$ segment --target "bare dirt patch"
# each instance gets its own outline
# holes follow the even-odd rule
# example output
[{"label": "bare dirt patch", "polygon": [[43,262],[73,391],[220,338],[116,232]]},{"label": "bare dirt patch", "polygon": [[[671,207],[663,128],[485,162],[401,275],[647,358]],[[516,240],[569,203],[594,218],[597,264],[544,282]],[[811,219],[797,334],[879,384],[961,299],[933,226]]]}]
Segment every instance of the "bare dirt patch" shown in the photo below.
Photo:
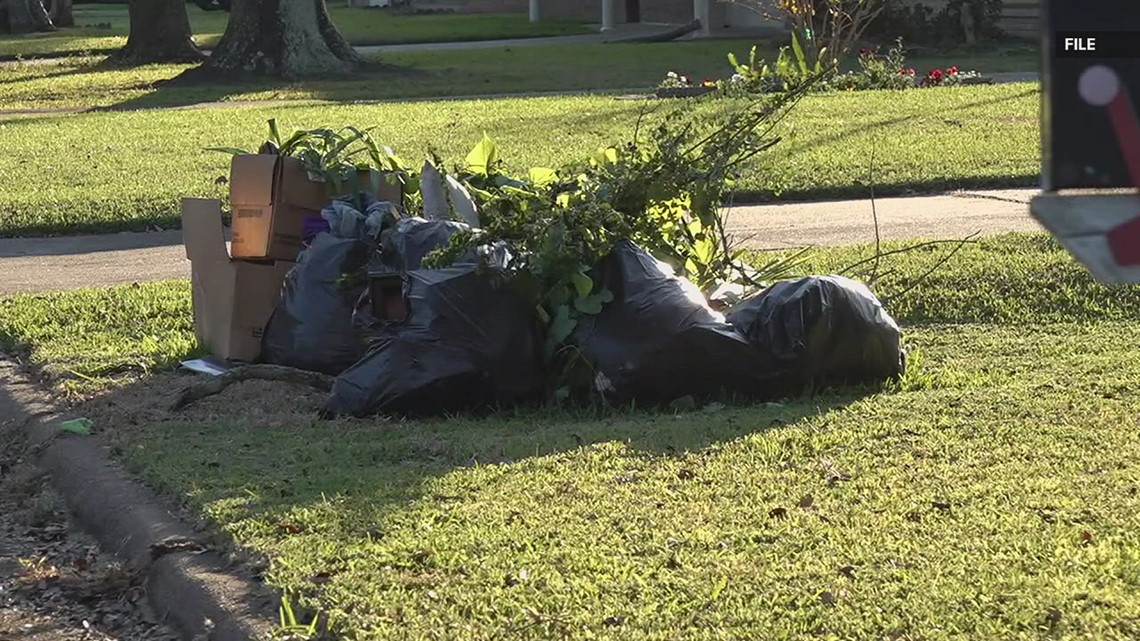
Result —
[{"label": "bare dirt patch", "polygon": [[174,421],[199,422],[234,421],[253,428],[281,428],[316,420],[328,393],[301,385],[259,380],[243,381],[231,385],[219,394],[202,399],[179,411],[171,412],[171,405],[186,387],[202,381],[204,376],[183,372],[160,372],[74,406],[72,413],[92,419],[96,429],[115,443],[129,438],[131,433],[159,422]]}]

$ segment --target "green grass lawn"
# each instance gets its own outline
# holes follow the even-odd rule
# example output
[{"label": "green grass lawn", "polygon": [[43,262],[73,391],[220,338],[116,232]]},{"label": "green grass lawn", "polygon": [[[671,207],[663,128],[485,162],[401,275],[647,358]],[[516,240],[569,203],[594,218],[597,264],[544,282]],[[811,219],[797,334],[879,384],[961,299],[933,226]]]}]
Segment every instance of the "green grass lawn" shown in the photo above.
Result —
[{"label": "green grass lawn", "polygon": [[[527,412],[480,420],[320,422],[291,394],[250,383],[177,418],[143,388],[118,390],[84,409],[132,471],[199,514],[205,527],[267,559],[263,569],[269,583],[297,595],[307,607],[329,613],[341,638],[858,639],[1131,639],[1140,634],[1140,477],[1138,288],[1098,285],[1050,240],[1034,235],[997,237],[969,245],[931,279],[909,288],[947,250],[943,247],[885,259],[888,274],[876,285],[915,351],[910,374],[896,390],[849,389],[772,405],[670,414],[616,412],[600,418]],[[68,370],[99,377],[103,362],[162,368],[186,352],[190,341],[187,284],[167,283],[115,290],[15,297],[0,302],[0,340],[60,377]],[[837,248],[814,255],[809,271],[834,271],[868,255],[868,248]]]},{"label": "green grass lawn", "polygon": [[[296,99],[349,101],[519,93],[541,91],[590,91],[637,88],[651,91],[670,70],[700,78],[726,78],[732,73],[726,57],[730,50],[746,61],[752,40],[705,40],[673,43],[565,45],[447,51],[393,53],[370,57],[386,66],[367,71],[352,79],[320,79],[291,82],[258,79],[218,84],[177,85],[166,82],[188,69],[189,65],[159,65],[125,68],[103,63],[101,58],[79,57],[46,62],[0,65],[0,101],[3,111],[92,107],[141,108],[189,105],[203,102]],[[908,62],[922,73],[933,68],[954,65],[987,73],[1033,70],[1038,66],[1033,52],[1012,50],[992,53],[952,53],[934,58],[915,58]],[[774,59],[774,44],[761,43],[768,59]]]},{"label": "green grass lawn", "polygon": [[[586,157],[600,145],[628,140],[646,103],[603,96],[414,102],[373,105],[284,106],[98,113],[70,116],[28,117],[0,122],[0,134],[21,153],[0,156],[0,174],[8,178],[0,194],[0,236],[103,232],[177,226],[180,198],[225,196],[218,179],[228,174],[228,156],[203,150],[214,145],[254,148],[266,134],[266,120],[276,116],[284,128],[352,125],[376,127],[375,136],[412,159],[432,145],[451,163],[461,159],[484,131],[496,139],[509,166],[517,171],[533,166],[556,166]],[[842,93],[807,97],[780,129],[784,141],[749,167],[738,188],[748,198],[864,196],[873,155],[877,195],[967,187],[1031,185],[1036,183],[1039,166],[1037,86],[1010,85],[889,92]],[[732,101],[718,101],[699,108],[734,109]],[[657,116],[680,105],[656,102]]]},{"label": "green grass lawn", "polygon": [[[470,41],[568,35],[590,33],[587,24],[571,21],[546,21],[532,25],[526,14],[444,14],[413,16],[393,15],[383,10],[345,7],[340,3],[329,3],[329,10],[333,21],[349,41],[356,45],[375,45],[432,42]],[[19,56],[28,57],[111,51],[124,45],[129,31],[128,8],[124,5],[80,5],[75,7],[76,28],[49,33],[22,35],[0,35],[0,58]],[[195,39],[204,49],[214,46],[224,32],[229,13],[221,12],[205,12],[189,4],[187,9]]]}]

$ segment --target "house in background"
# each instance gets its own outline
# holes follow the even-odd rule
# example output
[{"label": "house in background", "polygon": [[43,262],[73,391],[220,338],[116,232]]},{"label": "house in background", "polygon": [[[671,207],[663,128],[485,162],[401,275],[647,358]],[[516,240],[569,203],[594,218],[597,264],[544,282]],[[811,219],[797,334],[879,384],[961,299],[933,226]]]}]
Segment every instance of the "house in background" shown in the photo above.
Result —
[{"label": "house in background", "polygon": [[[570,19],[599,24],[604,28],[630,23],[682,25],[698,19],[702,27],[697,36],[776,36],[787,32],[787,27],[775,9],[775,0],[766,0],[773,6],[770,11],[758,11],[721,0],[415,0],[418,4],[447,6],[463,12],[492,13],[530,13],[532,20]],[[1041,0],[1004,0],[999,27],[1009,36],[1036,41],[1039,37]],[[946,7],[948,0],[917,0],[914,4],[921,4],[936,13]],[[370,0],[349,0],[365,2]]]},{"label": "house in background", "polygon": [[999,25],[1003,32],[1014,37],[1036,40],[1040,37],[1039,30],[1041,11],[1041,0],[1004,0],[1002,8],[1002,18]]},{"label": "house in background", "polygon": [[605,28],[630,23],[663,24],[686,24],[695,19],[700,19],[704,35],[726,31],[730,33],[737,31],[749,36],[766,31],[785,31],[782,20],[767,19],[758,13],[740,6],[713,0],[430,0],[424,3],[449,5],[467,11],[503,13],[530,13],[542,20],[562,19],[577,20],[600,24]]},{"label": "house in background", "polygon": [[785,30],[783,20],[767,17],[760,12],[735,4],[722,2],[718,0],[531,0],[539,3],[540,15],[588,20],[594,18],[606,29],[622,23],[651,23],[684,24],[696,19],[701,22],[703,35],[710,35],[714,33],[739,31],[753,36],[758,32],[781,32]]},{"label": "house in background", "polygon": [[[627,23],[685,24],[695,19],[701,20],[702,29],[699,35],[731,35],[737,33],[743,36],[774,34],[787,31],[783,21],[733,3],[719,0],[428,0],[455,6],[462,6],[464,10],[486,12],[523,13],[530,11],[532,16],[542,19],[572,19],[602,24],[606,28]],[[1037,40],[1041,0],[1004,0],[1002,18],[999,25],[1003,31],[1011,36]],[[926,0],[920,3],[937,13],[947,5],[947,0]],[[776,10],[767,13],[777,16]]]}]

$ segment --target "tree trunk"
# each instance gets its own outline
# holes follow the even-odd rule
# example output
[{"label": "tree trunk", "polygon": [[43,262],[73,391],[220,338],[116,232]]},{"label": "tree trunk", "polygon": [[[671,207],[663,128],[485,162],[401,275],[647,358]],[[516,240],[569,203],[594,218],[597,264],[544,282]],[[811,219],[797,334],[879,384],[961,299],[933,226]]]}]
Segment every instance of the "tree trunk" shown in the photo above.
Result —
[{"label": "tree trunk", "polygon": [[977,42],[974,14],[975,10],[972,2],[963,2],[960,7],[960,20],[963,31],[965,42],[969,46],[975,46]]},{"label": "tree trunk", "polygon": [[361,62],[360,57],[338,31],[329,18],[324,0],[234,0],[227,28],[219,44],[211,53],[208,67],[223,71],[238,71],[288,78],[310,75],[337,75],[351,73]]},{"label": "tree trunk", "polygon": [[32,17],[38,31],[45,32],[56,31],[57,29],[52,20],[46,8],[41,0],[27,0],[26,3],[32,15]]},{"label": "tree trunk", "polygon": [[201,60],[202,55],[193,40],[186,8],[185,0],[131,0],[129,6],[130,32],[127,44],[116,56],[118,60],[131,63],[178,62],[192,62]]},{"label": "tree trunk", "polygon": [[8,0],[5,4],[7,11],[7,30],[11,33],[29,33],[37,31],[54,31],[56,28],[41,1],[42,0]]},{"label": "tree trunk", "polygon": [[14,34],[29,33],[36,31],[36,26],[29,6],[26,0],[8,0],[5,4],[7,23],[6,22],[7,31]]},{"label": "tree trunk", "polygon": [[52,21],[57,27],[66,28],[75,27],[73,12],[73,0],[51,0],[49,13]]}]

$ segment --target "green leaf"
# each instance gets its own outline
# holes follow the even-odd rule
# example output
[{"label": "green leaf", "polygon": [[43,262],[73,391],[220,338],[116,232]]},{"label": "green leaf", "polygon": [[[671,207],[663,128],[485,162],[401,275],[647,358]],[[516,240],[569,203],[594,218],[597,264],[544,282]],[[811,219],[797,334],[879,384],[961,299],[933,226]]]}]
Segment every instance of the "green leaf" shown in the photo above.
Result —
[{"label": "green leaf", "polygon": [[782,49],[776,61],[775,70],[778,75],[783,79],[789,74],[790,68],[790,63],[786,49]]},{"label": "green leaf", "polygon": [[824,68],[824,60],[826,59],[827,51],[827,47],[822,47],[819,51],[815,66],[815,73],[819,74],[823,72]]},{"label": "green leaf", "polygon": [[593,280],[585,274],[580,272],[571,275],[570,278],[578,296],[583,298],[589,296],[593,288]]},{"label": "green leaf", "polygon": [[801,72],[806,74],[809,68],[803,49],[796,34],[793,31],[792,38],[792,44],[795,55],[795,57]]},{"label": "green leaf", "polygon": [[207,151],[211,151],[231,154],[234,155],[245,155],[251,153],[248,151],[231,147],[210,147],[205,149]]},{"label": "green leaf", "polygon": [[556,170],[550,168],[540,167],[530,168],[528,173],[530,182],[536,186],[543,187],[551,184],[556,181],[558,176]]},{"label": "green leaf", "polygon": [[601,312],[603,306],[602,302],[592,295],[587,297],[575,299],[574,304],[575,309],[582,314],[595,315]]},{"label": "green leaf", "polygon": [[467,170],[477,175],[486,176],[497,160],[497,149],[495,144],[488,135],[484,132],[482,139],[471,151],[466,157],[465,162]]},{"label": "green leaf", "polygon": [[605,148],[600,148],[594,153],[593,160],[600,165],[612,165],[617,164],[619,157],[619,150],[615,147],[603,147]]},{"label": "green leaf", "polygon": [[575,309],[582,314],[595,315],[601,312],[605,303],[613,301],[613,293],[607,289],[592,295],[578,298],[574,300]]},{"label": "green leaf", "polygon": [[544,350],[548,358],[553,355],[557,347],[567,339],[573,332],[577,325],[577,320],[570,316],[570,308],[565,305],[560,305],[557,309],[549,330],[546,343]]},{"label": "green leaf", "polygon": [[564,306],[569,304],[571,300],[571,292],[566,287],[560,286],[553,289],[548,296],[548,301],[555,306]]},{"label": "green leaf", "polygon": [[280,150],[281,144],[281,139],[276,119],[272,117],[268,122],[270,133],[270,139]]},{"label": "green leaf", "polygon": [[696,260],[702,265],[706,266],[711,265],[714,261],[716,253],[716,246],[714,242],[708,239],[697,240],[693,244],[693,253]]},{"label": "green leaf", "polygon": [[91,429],[93,425],[92,421],[86,418],[77,418],[60,423],[60,428],[65,432],[73,434],[86,436],[92,433]]},{"label": "green leaf", "polygon": [[686,259],[684,267],[686,274],[690,275],[694,275],[698,273],[698,267],[692,258]]}]

